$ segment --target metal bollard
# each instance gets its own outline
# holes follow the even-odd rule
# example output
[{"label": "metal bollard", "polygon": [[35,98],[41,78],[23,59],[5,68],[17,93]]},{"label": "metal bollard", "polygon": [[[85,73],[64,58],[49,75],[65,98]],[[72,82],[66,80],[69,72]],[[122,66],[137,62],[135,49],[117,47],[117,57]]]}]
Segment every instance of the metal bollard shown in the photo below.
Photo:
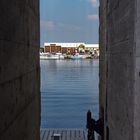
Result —
[{"label": "metal bollard", "polygon": [[94,131],[96,131],[103,139],[104,131],[103,133],[104,129],[103,131],[104,128],[103,119],[101,118],[96,121],[92,118],[92,115],[90,110],[88,110],[87,115],[87,121],[86,128],[88,129],[88,133],[87,138],[89,140],[95,140]]},{"label": "metal bollard", "polygon": [[95,140],[94,135],[94,119],[92,119],[91,111],[89,110],[87,113],[87,123],[86,128],[87,126],[88,132],[87,139],[90,140]]}]

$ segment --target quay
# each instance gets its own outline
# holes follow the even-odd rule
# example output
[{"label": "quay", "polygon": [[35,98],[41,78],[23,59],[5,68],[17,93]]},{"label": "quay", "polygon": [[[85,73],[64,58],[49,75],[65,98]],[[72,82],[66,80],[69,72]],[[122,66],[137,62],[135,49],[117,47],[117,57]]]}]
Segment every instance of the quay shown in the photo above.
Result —
[{"label": "quay", "polygon": [[[76,130],[76,128],[72,129],[66,128],[57,128],[59,129],[53,128],[49,128],[45,129],[40,129],[40,140],[87,140],[87,132],[86,130],[81,128],[82,129],[77,128]],[[95,133],[95,140],[97,140],[97,136]],[[58,138],[57,138],[58,135],[60,137]],[[54,138],[55,136],[56,136],[56,138]]]},{"label": "quay", "polygon": [[60,135],[60,139],[58,140],[87,140],[87,131],[83,129],[70,129],[66,128],[62,129],[63,128],[58,129],[54,128],[55,129],[51,128],[52,129],[48,128],[46,129],[41,129],[40,132],[40,140],[54,140],[54,136],[56,135]]}]

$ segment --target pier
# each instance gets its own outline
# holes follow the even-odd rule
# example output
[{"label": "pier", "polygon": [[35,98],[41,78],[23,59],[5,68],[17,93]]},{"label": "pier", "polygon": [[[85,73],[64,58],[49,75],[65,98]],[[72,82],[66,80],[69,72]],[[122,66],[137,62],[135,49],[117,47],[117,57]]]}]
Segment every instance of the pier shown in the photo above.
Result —
[{"label": "pier", "polygon": [[61,128],[59,129],[58,129],[54,128],[56,129],[50,128],[52,129],[47,128],[49,129],[41,129],[40,132],[40,140],[54,140],[54,139],[55,136],[59,136],[61,138],[58,140],[87,140],[87,131],[83,129],[70,129],[66,128],[62,129]]},{"label": "pier", "polygon": [[[55,140],[54,136],[55,138],[55,136],[60,138],[56,138],[56,140],[87,140],[87,132],[86,130],[81,128],[82,129],[77,128],[76,130],[76,128],[72,129],[66,128],[57,128],[59,129],[53,128],[49,128],[45,129],[40,129],[40,140]],[[97,134],[95,134],[95,140],[97,140]]]}]

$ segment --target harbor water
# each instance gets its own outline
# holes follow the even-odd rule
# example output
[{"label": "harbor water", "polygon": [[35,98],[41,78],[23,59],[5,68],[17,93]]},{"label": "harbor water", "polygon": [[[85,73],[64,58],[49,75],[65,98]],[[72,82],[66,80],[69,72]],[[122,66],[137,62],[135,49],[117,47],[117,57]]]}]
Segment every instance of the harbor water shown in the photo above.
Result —
[{"label": "harbor water", "polygon": [[94,118],[98,119],[98,105],[99,101],[98,97],[99,91],[98,87],[99,79],[98,75],[99,71],[99,61],[97,60],[44,60],[40,60],[41,72],[41,128],[85,128],[86,126],[86,114],[89,109],[92,111]]}]

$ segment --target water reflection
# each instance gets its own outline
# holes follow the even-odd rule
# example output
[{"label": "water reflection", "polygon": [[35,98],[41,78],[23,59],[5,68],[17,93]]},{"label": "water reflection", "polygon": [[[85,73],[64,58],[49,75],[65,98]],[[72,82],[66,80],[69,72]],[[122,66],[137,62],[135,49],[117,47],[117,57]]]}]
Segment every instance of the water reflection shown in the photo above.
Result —
[{"label": "water reflection", "polygon": [[98,75],[99,67],[99,63],[98,61],[88,60],[79,61],[63,60],[41,60],[41,127],[46,128],[85,128],[86,118],[86,113],[88,109],[91,109],[93,113],[94,111],[94,115],[97,119],[98,113],[98,84],[99,80]]}]

